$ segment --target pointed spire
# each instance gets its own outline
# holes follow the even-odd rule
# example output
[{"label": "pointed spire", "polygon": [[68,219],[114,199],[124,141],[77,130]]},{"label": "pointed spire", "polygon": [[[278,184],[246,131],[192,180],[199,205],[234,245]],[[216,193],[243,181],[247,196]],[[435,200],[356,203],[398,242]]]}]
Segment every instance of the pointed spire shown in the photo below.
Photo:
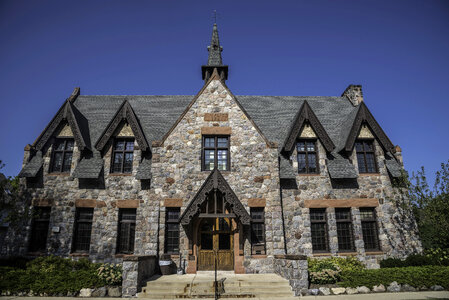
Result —
[{"label": "pointed spire", "polygon": [[213,26],[213,28],[211,42],[210,46],[207,47],[208,49],[209,54],[208,59],[208,66],[222,66],[222,61],[221,52],[223,51],[223,47],[221,46],[220,45],[218,33],[217,25],[216,22]]},{"label": "pointed spire", "polygon": [[226,80],[228,73],[228,66],[223,65],[221,53],[223,51],[223,47],[220,45],[218,31],[216,22],[214,23],[212,32],[211,43],[207,48],[209,53],[208,54],[208,61],[207,65],[202,65],[202,79],[206,82],[210,78],[215,68],[219,72],[221,80]]}]

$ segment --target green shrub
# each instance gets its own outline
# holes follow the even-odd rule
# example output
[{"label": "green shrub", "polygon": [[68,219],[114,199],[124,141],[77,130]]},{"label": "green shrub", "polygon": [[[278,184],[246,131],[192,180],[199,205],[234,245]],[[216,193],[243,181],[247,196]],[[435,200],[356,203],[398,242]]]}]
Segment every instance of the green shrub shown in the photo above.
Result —
[{"label": "green shrub", "polygon": [[[91,263],[85,258],[75,261],[54,256],[38,258],[28,263],[25,270],[8,267],[4,267],[0,268],[0,291],[9,291],[13,293],[33,291],[33,294],[42,294],[53,295],[77,292],[82,288],[91,288],[100,287],[109,284],[105,279],[98,276],[98,270],[101,264]],[[115,279],[116,284],[119,279]]]},{"label": "green shrub", "polygon": [[390,258],[380,261],[380,267],[383,268],[404,267],[415,266],[425,266],[438,265],[449,266],[449,251],[442,249],[429,249],[424,252],[424,254],[412,254],[408,256],[404,261],[398,258]]},{"label": "green shrub", "polygon": [[405,262],[402,260],[398,258],[386,258],[388,259],[381,260],[380,263],[379,262],[381,268],[390,268],[401,267],[405,267]]},{"label": "green shrub", "polygon": [[424,252],[424,253],[427,257],[431,258],[436,265],[440,265],[449,266],[449,249],[446,249],[436,248],[434,249],[429,249]]},{"label": "green shrub", "polygon": [[117,264],[116,265],[112,264],[110,264],[104,263],[106,264],[103,264],[97,269],[97,273],[98,277],[102,279],[106,284],[111,285],[120,285],[122,281],[122,269],[121,265]]},{"label": "green shrub", "polygon": [[332,257],[328,258],[321,259],[315,258],[308,258],[308,266],[310,281],[311,283],[320,284],[330,284],[338,282],[342,273],[358,270],[363,270],[364,268],[363,264],[355,257],[349,257],[345,258],[339,257]]},{"label": "green shrub", "polygon": [[344,287],[349,287],[364,286],[371,287],[375,285],[383,284],[386,286],[395,281],[401,284],[408,284],[415,287],[419,287],[424,286],[429,287],[435,285],[440,285],[446,288],[449,288],[449,267],[443,266],[423,266],[421,267],[411,267],[391,268],[371,269],[359,270],[347,272],[341,274],[341,280],[338,284]]},{"label": "green shrub", "polygon": [[29,258],[21,257],[9,257],[7,258],[1,258],[0,261],[0,267],[10,267],[24,269],[26,268],[26,264],[31,260]]}]

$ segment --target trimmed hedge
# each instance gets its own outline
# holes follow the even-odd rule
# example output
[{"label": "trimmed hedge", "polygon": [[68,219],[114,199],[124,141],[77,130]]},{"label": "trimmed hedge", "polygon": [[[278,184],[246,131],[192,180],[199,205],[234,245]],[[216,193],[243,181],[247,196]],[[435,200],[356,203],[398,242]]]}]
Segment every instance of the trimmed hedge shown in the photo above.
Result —
[{"label": "trimmed hedge", "polygon": [[438,266],[440,265],[445,266],[449,266],[449,250],[445,249],[427,249],[424,254],[414,254],[410,255],[404,260],[397,258],[388,258],[384,260],[380,261],[380,267],[383,268],[404,267],[415,266],[429,266],[433,265]]},{"label": "trimmed hedge", "polygon": [[378,269],[370,269],[349,271],[341,273],[341,280],[338,284],[344,287],[349,287],[366,286],[371,288],[375,285],[383,284],[383,285],[388,286],[391,282],[395,281],[401,284],[408,284],[414,287],[421,287],[423,286],[430,287],[434,285],[440,285],[449,290],[449,267],[443,266],[423,266],[421,267],[384,268]]},{"label": "trimmed hedge", "polygon": [[[103,265],[98,263],[90,263],[86,258],[75,261],[54,256],[47,257],[40,257],[26,264],[26,269],[20,269],[9,267],[0,267],[0,291],[3,292],[9,291],[10,293],[27,292],[32,291],[34,295],[44,294],[51,295],[58,295],[78,292],[82,288],[93,288],[106,286],[109,282],[99,276],[99,268]],[[122,284],[120,279],[116,284]]]}]

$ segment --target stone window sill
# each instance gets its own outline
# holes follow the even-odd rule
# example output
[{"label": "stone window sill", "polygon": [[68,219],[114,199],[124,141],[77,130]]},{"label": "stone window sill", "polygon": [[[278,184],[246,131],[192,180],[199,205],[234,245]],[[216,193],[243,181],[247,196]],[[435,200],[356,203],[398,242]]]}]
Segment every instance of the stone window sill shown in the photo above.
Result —
[{"label": "stone window sill", "polygon": [[122,176],[132,176],[132,174],[124,173],[110,173],[109,176],[115,176],[113,177]]},{"label": "stone window sill", "polygon": [[313,177],[317,177],[322,175],[320,174],[310,174],[298,173],[297,175],[301,177],[310,177],[308,176]]},{"label": "stone window sill", "polygon": [[267,258],[267,255],[261,254],[257,255],[251,255],[251,258],[258,259]]},{"label": "stone window sill", "polygon": [[127,254],[119,253],[115,255],[115,258],[124,258],[129,257],[135,255],[133,254]]},{"label": "stone window sill", "polygon": [[313,253],[313,256],[319,257],[322,256],[332,256],[332,253],[328,252],[320,252],[316,253]]},{"label": "stone window sill", "polygon": [[381,255],[386,254],[382,251],[367,251],[366,250],[365,255]]},{"label": "stone window sill", "polygon": [[89,255],[89,253],[86,253],[79,252],[75,253],[70,253],[69,256],[74,257],[88,257]]},{"label": "stone window sill", "polygon": [[70,176],[70,173],[48,173],[48,176]]},{"label": "stone window sill", "polygon": [[340,256],[355,256],[359,254],[356,252],[338,252],[337,254]]},{"label": "stone window sill", "polygon": [[359,173],[359,176],[365,177],[363,176],[379,176],[382,174],[378,173]]}]

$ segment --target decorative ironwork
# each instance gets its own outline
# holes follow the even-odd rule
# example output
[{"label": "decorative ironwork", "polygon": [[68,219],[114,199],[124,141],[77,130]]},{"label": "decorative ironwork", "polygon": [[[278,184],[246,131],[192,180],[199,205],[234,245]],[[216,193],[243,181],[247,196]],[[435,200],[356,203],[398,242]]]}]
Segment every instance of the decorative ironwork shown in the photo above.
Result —
[{"label": "decorative ironwork", "polygon": [[132,130],[136,140],[142,151],[146,151],[149,150],[149,145],[144,135],[143,131],[137,118],[129,102],[125,99],[120,107],[96,143],[95,148],[101,152],[111,138],[118,127],[122,122],[126,120],[130,126]]},{"label": "decorative ironwork", "polygon": [[392,143],[387,136],[375,119],[363,101],[360,105],[352,127],[347,139],[345,146],[345,150],[349,152],[352,151],[353,148],[363,122],[366,122],[371,130],[382,146],[386,151],[393,151],[394,147]]},{"label": "decorative ironwork", "polygon": [[220,191],[223,195],[224,201],[228,204],[232,211],[239,219],[242,224],[246,225],[250,225],[250,216],[233,191],[218,169],[215,168],[209,175],[195,196],[186,208],[180,219],[180,223],[185,226],[189,225],[192,219],[199,214],[202,204],[207,201],[209,192],[215,189]]},{"label": "decorative ironwork", "polygon": [[283,150],[288,153],[291,153],[300,132],[304,125],[306,121],[308,121],[322,143],[324,147],[328,152],[332,152],[334,150],[335,146],[322,125],[318,119],[310,106],[305,100],[300,109],[296,115],[295,119],[292,125],[289,133],[284,143]]}]

